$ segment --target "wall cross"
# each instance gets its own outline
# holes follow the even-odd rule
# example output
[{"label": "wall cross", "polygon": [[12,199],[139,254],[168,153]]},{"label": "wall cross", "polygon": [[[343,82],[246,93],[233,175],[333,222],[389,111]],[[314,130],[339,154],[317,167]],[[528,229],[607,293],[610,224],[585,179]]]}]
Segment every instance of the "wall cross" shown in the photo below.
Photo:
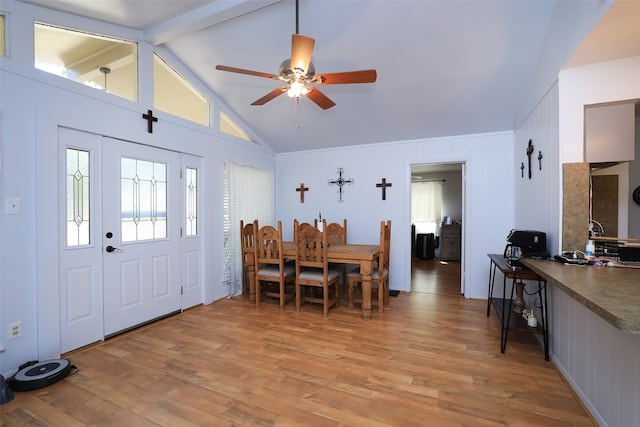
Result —
[{"label": "wall cross", "polygon": [[376,186],[377,187],[382,189],[382,200],[386,200],[386,188],[392,186],[392,183],[388,183],[386,182],[386,178],[382,178],[382,182],[381,183],[377,183]]},{"label": "wall cross", "polygon": [[300,183],[300,187],[296,188],[296,192],[300,192],[300,203],[304,203],[304,193],[309,190],[309,188],[304,186],[304,184],[302,183]]},{"label": "wall cross", "polygon": [[329,180],[328,183],[330,185],[338,185],[339,189],[338,188],[339,198],[339,202],[343,202],[342,196],[343,194],[343,186],[346,184],[351,184],[355,183],[353,178],[346,179],[342,176],[344,172],[342,167],[341,166],[338,170],[338,179],[334,180]]},{"label": "wall cross", "polygon": [[526,153],[528,157],[528,178],[531,179],[532,177],[532,173],[531,156],[534,150],[531,138],[528,143],[528,145]]},{"label": "wall cross", "polygon": [[147,113],[145,115],[143,112],[142,116],[148,123],[148,133],[153,133],[153,122],[157,122],[158,118],[157,117],[153,117],[153,111],[149,109]]}]

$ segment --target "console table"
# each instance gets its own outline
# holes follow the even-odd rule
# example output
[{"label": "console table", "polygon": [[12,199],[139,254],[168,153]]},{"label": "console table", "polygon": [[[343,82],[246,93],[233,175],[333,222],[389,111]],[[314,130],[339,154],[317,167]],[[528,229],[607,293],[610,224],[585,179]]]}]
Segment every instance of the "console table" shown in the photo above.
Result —
[{"label": "console table", "polygon": [[[512,266],[507,263],[507,259],[501,254],[488,254],[490,260],[487,317],[490,317],[491,306],[493,306],[501,323],[501,353],[505,353],[509,329],[542,335],[543,339],[545,360],[549,361],[548,329],[546,320],[547,306],[547,297],[546,280],[535,272],[523,266]],[[537,292],[540,303],[539,309],[541,314],[536,327],[530,327],[520,314],[513,311],[513,299],[517,284],[521,283],[525,285],[524,281],[532,281],[537,282]],[[503,274],[503,298],[494,298],[493,293],[496,275],[498,270]],[[507,279],[511,280],[511,299],[506,299]]]}]

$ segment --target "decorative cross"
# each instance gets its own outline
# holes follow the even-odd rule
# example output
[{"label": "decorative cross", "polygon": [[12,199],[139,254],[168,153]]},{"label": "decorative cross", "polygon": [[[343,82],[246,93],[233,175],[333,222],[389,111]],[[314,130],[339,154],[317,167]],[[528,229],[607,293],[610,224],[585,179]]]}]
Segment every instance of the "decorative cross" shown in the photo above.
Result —
[{"label": "decorative cross", "polygon": [[539,162],[539,170],[542,170],[541,163],[541,159],[542,161],[543,156],[541,151],[540,150],[537,158]]},{"label": "decorative cross", "polygon": [[148,133],[153,133],[153,122],[157,122],[158,118],[157,117],[153,117],[153,111],[149,109],[147,113],[147,114],[142,113],[142,117],[147,120],[148,124]]},{"label": "decorative cross", "polygon": [[376,186],[377,187],[382,189],[382,200],[386,200],[386,188],[392,186],[392,183],[388,183],[386,182],[386,178],[382,178],[382,182],[381,183],[377,183]]},{"label": "decorative cross", "polygon": [[527,148],[526,153],[528,157],[528,178],[530,179],[532,178],[531,165],[531,156],[533,152],[533,146],[531,138],[528,143],[528,147]]},{"label": "decorative cross", "polygon": [[303,183],[301,183],[299,188],[296,188],[296,192],[300,192],[300,203],[304,203],[304,195],[305,191],[307,191],[310,189],[307,187],[305,187]]},{"label": "decorative cross", "polygon": [[333,184],[338,185],[339,189],[338,191],[339,195],[339,202],[343,202],[342,196],[343,194],[343,186],[346,184],[351,184],[355,183],[353,178],[345,179],[343,176],[343,169],[341,166],[338,170],[338,175],[339,175],[338,179],[334,180],[329,180],[327,184],[331,185]]}]

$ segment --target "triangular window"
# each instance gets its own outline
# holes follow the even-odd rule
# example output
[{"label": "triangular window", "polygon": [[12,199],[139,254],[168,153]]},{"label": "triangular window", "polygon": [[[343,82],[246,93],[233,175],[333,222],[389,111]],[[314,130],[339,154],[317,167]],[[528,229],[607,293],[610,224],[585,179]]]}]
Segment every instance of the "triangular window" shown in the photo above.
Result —
[{"label": "triangular window", "polygon": [[154,105],[156,109],[160,110],[205,126],[209,126],[210,122],[210,101],[185,78],[157,54],[154,54]]}]

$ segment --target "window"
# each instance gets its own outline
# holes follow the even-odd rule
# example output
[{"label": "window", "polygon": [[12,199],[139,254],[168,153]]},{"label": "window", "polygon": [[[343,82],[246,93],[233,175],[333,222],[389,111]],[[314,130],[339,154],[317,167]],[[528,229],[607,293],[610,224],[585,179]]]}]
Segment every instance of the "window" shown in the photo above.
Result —
[{"label": "window", "polygon": [[439,235],[439,228],[442,218],[442,184],[439,180],[429,182],[415,182],[411,184],[411,211],[412,223],[416,225],[416,233],[434,233],[434,235]]},{"label": "window", "polygon": [[204,96],[187,80],[165,61],[156,54],[154,54],[154,106],[158,109],[205,126],[209,126],[210,122],[210,101]]},{"label": "window", "polygon": [[198,181],[197,183],[198,175],[198,170],[196,169],[187,167],[186,170],[185,184],[186,214],[185,222],[186,236],[196,236],[198,232]]},{"label": "window", "polygon": [[138,99],[138,74],[137,43],[57,27],[41,23],[34,23],[34,35],[35,67],[39,69],[95,88],[133,101]]},{"label": "window", "polygon": [[4,57],[6,54],[5,40],[6,38],[5,33],[5,29],[6,25],[5,22],[6,18],[5,15],[0,15],[0,56]]},{"label": "window", "polygon": [[230,286],[229,296],[239,295],[242,291],[242,270],[240,232],[240,221],[247,223],[258,219],[259,224],[274,224],[275,218],[275,200],[274,177],[273,172],[235,164],[231,162],[225,162],[224,183],[224,282]]},{"label": "window", "polygon": [[67,246],[72,247],[90,244],[90,155],[88,151],[80,150],[71,148],[67,148],[66,153],[66,222]]},{"label": "window", "polygon": [[126,242],[167,238],[167,165],[163,163],[121,157],[121,227],[122,241]]},{"label": "window", "polygon": [[250,142],[255,142],[255,140],[236,123],[227,115],[224,111],[220,110],[220,131],[234,136]]}]

